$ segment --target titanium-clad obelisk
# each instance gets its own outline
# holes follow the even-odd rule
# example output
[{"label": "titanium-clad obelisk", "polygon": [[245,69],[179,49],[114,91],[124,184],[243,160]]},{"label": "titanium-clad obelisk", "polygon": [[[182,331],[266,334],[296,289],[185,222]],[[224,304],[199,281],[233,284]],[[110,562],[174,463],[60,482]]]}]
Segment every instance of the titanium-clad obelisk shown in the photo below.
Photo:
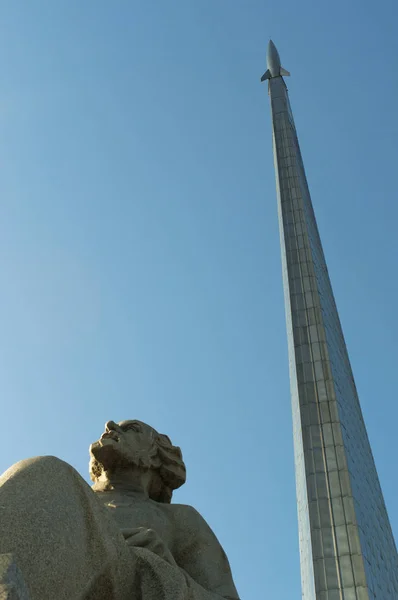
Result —
[{"label": "titanium-clad obelisk", "polygon": [[290,74],[282,68],[276,46],[270,40],[268,48],[267,70],[260,81],[268,81],[271,104],[274,152],[289,355],[298,513],[301,571],[303,600],[398,600],[398,556],[359,402],[355,384],[329,277],[309,191],[284,76]]}]

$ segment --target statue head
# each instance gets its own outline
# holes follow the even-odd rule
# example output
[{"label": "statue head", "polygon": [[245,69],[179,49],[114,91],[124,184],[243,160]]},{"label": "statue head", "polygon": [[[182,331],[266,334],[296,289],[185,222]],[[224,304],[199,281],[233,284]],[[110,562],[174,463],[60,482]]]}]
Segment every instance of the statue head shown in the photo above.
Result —
[{"label": "statue head", "polygon": [[185,482],[186,472],[180,448],[172,445],[171,441],[166,435],[160,434],[150,426],[137,420],[128,420],[117,423],[110,421],[105,424],[105,431],[98,440],[90,445],[90,461],[89,470],[94,490],[104,490],[113,473],[127,471],[138,473],[152,474],[148,492],[150,499],[167,503],[171,501],[173,490],[178,488]]}]

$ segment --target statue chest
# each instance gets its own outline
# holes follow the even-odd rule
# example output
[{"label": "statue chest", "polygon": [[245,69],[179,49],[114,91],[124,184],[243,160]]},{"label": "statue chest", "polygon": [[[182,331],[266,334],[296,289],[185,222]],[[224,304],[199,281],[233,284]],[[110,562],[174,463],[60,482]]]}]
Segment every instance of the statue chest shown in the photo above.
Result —
[{"label": "statue chest", "polygon": [[141,527],[155,530],[157,533],[167,545],[172,545],[173,539],[173,527],[168,515],[155,502],[148,500],[137,500],[136,498],[117,494],[112,492],[106,492],[98,494],[101,496],[100,500],[111,514],[120,529],[131,529]]}]

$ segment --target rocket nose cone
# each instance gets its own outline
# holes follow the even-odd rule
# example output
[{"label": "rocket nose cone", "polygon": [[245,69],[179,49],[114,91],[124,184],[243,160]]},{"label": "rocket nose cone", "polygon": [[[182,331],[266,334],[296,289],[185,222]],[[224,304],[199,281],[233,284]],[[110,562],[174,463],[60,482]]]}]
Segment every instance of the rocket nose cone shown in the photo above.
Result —
[{"label": "rocket nose cone", "polygon": [[267,55],[269,58],[272,57],[278,56],[279,58],[279,55],[276,47],[272,40],[270,38],[268,45],[267,51]]},{"label": "rocket nose cone", "polygon": [[270,38],[268,45],[267,58],[267,65],[273,77],[279,75],[280,66],[281,66],[279,54],[275,45]]}]

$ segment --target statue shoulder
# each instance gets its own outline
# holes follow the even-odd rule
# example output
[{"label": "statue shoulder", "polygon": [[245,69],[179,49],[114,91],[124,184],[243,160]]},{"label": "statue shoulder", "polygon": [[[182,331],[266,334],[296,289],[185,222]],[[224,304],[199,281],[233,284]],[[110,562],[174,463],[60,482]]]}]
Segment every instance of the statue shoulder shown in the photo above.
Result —
[{"label": "statue shoulder", "polygon": [[206,521],[196,509],[192,505],[178,504],[171,504],[167,506],[167,510],[173,523],[175,532],[183,537],[186,544],[193,540],[204,543],[219,543],[215,535]]},{"label": "statue shoulder", "polygon": [[176,520],[183,520],[185,524],[192,524],[192,526],[200,526],[203,524],[207,525],[205,521],[198,511],[194,507],[190,505],[182,504],[169,504],[167,508],[170,513],[172,514],[172,518]]}]

